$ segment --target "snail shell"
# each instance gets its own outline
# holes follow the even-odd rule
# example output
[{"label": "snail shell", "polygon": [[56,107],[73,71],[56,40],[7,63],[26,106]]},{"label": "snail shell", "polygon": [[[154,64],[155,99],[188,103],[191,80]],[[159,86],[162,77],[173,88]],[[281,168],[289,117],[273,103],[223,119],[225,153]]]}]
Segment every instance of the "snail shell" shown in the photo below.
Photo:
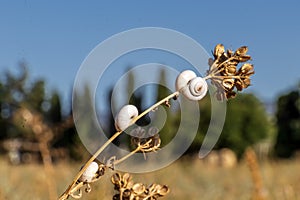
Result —
[{"label": "snail shell", "polygon": [[193,71],[189,70],[184,70],[186,71],[181,72],[178,76],[176,80],[176,90],[179,91],[186,87],[188,85],[189,81],[190,81],[194,78],[198,76]]},{"label": "snail shell", "polygon": [[206,95],[208,88],[206,81],[203,78],[199,77],[195,77],[189,82],[188,87],[183,88],[182,93],[187,99],[191,100],[196,101],[200,100]]},{"label": "snail shell", "polygon": [[92,180],[95,176],[99,168],[98,164],[96,162],[92,162],[86,169],[79,179],[79,181],[84,182],[88,182],[88,183],[92,181]]},{"label": "snail shell", "polygon": [[124,131],[130,124],[132,120],[132,119],[138,116],[138,109],[133,105],[126,105],[120,110],[116,117],[115,122],[115,127],[117,131]]}]

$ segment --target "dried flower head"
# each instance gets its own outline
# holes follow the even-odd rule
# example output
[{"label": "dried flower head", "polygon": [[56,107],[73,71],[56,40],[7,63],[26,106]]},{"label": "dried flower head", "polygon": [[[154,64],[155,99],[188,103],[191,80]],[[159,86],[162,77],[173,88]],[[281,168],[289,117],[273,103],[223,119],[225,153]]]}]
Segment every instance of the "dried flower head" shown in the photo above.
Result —
[{"label": "dried flower head", "polygon": [[150,185],[147,187],[142,183],[134,183],[131,179],[131,175],[127,173],[126,173],[122,176],[121,174],[117,173],[115,173],[112,177],[112,183],[113,183],[115,187],[113,188],[118,192],[117,194],[113,196],[113,200],[136,200],[140,199],[141,200],[152,199],[154,200],[164,196],[169,193],[169,189],[168,186],[154,183]]},{"label": "dried flower head", "polygon": [[[231,50],[226,50],[222,44],[217,44],[213,52],[214,60],[210,59],[210,67],[207,73],[206,79],[211,79],[212,84],[217,87],[216,96],[218,100],[222,100],[232,98],[236,96],[236,91],[241,91],[251,85],[250,76],[254,74],[254,68],[252,64],[243,62],[246,62],[250,60],[252,56],[245,54],[248,52],[248,48],[245,46],[240,47],[234,52]],[[244,63],[244,64],[239,68],[238,67],[239,63]]]},{"label": "dried flower head", "polygon": [[131,131],[130,135],[132,135],[131,141],[132,145],[136,148],[140,148],[140,151],[144,153],[149,152],[154,152],[158,150],[160,146],[161,142],[161,140],[158,133],[159,131],[159,129],[155,127],[152,127],[148,129],[148,131],[140,127],[137,127]]}]

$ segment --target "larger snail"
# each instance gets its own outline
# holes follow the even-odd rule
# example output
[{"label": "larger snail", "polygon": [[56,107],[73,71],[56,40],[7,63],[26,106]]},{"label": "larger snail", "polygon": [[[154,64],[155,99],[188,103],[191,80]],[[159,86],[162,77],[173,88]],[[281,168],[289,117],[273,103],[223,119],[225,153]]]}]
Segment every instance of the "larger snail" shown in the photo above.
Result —
[{"label": "larger snail", "polygon": [[115,119],[115,127],[117,131],[124,131],[130,124],[134,118],[138,116],[138,109],[133,105],[126,105],[120,110]]},{"label": "larger snail", "polygon": [[186,70],[181,73],[178,76],[176,80],[176,90],[183,94],[187,99],[191,100],[196,101],[200,100],[206,95],[208,88],[206,81],[202,78],[201,77],[197,77],[195,73],[193,71],[189,70]]}]

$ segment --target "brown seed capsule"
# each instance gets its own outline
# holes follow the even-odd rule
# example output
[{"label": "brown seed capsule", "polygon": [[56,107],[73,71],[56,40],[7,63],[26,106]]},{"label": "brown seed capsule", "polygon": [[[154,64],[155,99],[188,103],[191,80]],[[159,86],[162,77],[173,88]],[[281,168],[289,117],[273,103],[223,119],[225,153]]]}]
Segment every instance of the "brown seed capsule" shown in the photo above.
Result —
[{"label": "brown seed capsule", "polygon": [[251,59],[251,56],[247,55],[241,55],[237,57],[238,61],[241,62],[246,62]]},{"label": "brown seed capsule", "polygon": [[228,91],[226,94],[226,97],[227,99],[236,97],[236,92],[232,91]]},{"label": "brown seed capsule", "polygon": [[117,173],[113,174],[113,176],[111,178],[112,183],[115,184],[119,184],[119,183],[121,180],[121,175],[118,173]]},{"label": "brown seed capsule", "polygon": [[229,66],[225,68],[226,75],[235,75],[237,70],[236,71],[236,66],[234,65],[229,65]]},{"label": "brown seed capsule", "polygon": [[229,58],[232,57],[233,53],[233,51],[229,49],[227,49],[227,55]]},{"label": "brown seed capsule", "polygon": [[248,49],[248,47],[247,46],[243,46],[239,48],[238,48],[235,53],[235,54],[239,56],[244,55],[247,53]]},{"label": "brown seed capsule", "polygon": [[224,46],[221,44],[217,44],[215,47],[214,52],[214,56],[216,59],[220,58],[223,53],[224,55],[225,50]]},{"label": "brown seed capsule", "polygon": [[160,196],[164,196],[169,193],[170,189],[169,190],[168,186],[164,185],[163,186],[157,187],[157,192]]},{"label": "brown seed capsule", "polygon": [[248,88],[246,87],[250,86],[251,82],[249,78],[245,78],[244,80],[243,78],[244,88]]},{"label": "brown seed capsule", "polygon": [[242,91],[244,88],[244,84],[241,80],[237,79],[235,82],[235,87],[236,87],[238,91]]},{"label": "brown seed capsule", "polygon": [[224,79],[222,82],[222,84],[225,90],[229,90],[233,89],[234,83],[234,79]]},{"label": "brown seed capsule", "polygon": [[241,74],[247,74],[248,72],[252,72],[254,68],[252,64],[246,63],[242,65],[239,71],[240,71]]},{"label": "brown seed capsule", "polygon": [[139,183],[137,183],[132,186],[132,190],[135,194],[139,195],[145,192],[146,188],[144,185],[145,184]]}]

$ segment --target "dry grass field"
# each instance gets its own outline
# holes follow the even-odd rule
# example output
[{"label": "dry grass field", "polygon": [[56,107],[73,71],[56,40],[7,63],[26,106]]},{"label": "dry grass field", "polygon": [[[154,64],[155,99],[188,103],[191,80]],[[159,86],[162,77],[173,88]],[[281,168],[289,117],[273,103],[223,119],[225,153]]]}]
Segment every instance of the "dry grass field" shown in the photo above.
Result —
[{"label": "dry grass field", "polygon": [[[182,199],[197,200],[201,199],[206,200],[231,200],[235,199],[242,200],[248,200],[252,198],[253,188],[253,184],[248,166],[243,162],[234,168],[228,169],[217,167],[210,167],[205,165],[199,160],[191,161],[187,159],[182,159],[169,166],[156,172],[141,175],[139,174],[134,174],[132,179],[149,184],[153,182],[157,183],[166,184],[171,188],[171,192],[163,199],[170,200]],[[42,165],[32,164],[14,166],[10,165],[2,158],[0,161],[0,170],[1,174],[0,185],[0,199],[15,200],[24,199],[37,200],[48,199],[48,193],[45,174]],[[291,161],[269,162],[260,163],[260,170],[265,188],[266,199],[275,200],[289,200],[300,199],[300,160],[289,160]],[[79,163],[60,163],[55,165],[56,174],[54,176],[57,186],[57,191],[60,195],[64,191],[80,167]],[[111,199],[114,193],[113,186],[110,181],[110,172],[105,175],[102,180],[97,182],[92,185],[92,191],[88,194],[83,194],[83,199],[93,200],[98,199]]]}]

